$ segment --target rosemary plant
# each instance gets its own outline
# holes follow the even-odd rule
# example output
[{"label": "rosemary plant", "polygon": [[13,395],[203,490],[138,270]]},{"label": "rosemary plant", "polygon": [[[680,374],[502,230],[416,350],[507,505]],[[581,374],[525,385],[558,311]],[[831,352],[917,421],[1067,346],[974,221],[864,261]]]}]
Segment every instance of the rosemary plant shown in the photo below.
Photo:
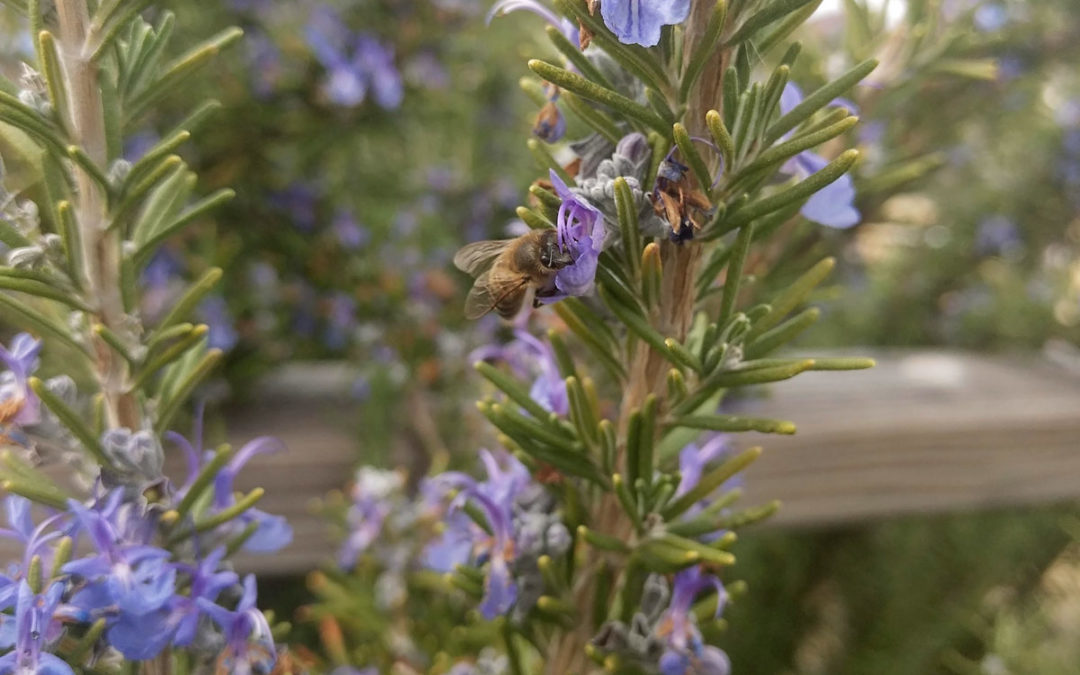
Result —
[{"label": "rosemary plant", "polygon": [[[724,407],[738,387],[776,383],[808,371],[870,368],[870,359],[791,357],[776,352],[816,322],[819,312],[804,305],[835,264],[830,258],[816,262],[775,294],[763,298],[746,274],[747,260],[795,218],[843,229],[859,221],[849,171],[859,158],[853,149],[826,158],[814,149],[842,136],[858,122],[842,97],[874,70],[874,59],[857,63],[841,76],[806,94],[790,79],[800,46],[787,40],[821,3],[809,0],[701,0],[674,2],[611,0],[506,1],[495,3],[491,17],[522,8],[542,17],[559,62],[531,59],[522,86],[541,106],[529,150],[543,171],[517,215],[532,230],[554,229],[564,259],[529,278],[489,256],[477,262],[479,247],[466,248],[457,261],[478,278],[468,312],[508,308],[507,294],[533,285],[540,315],[555,313],[560,322],[539,338],[519,319],[511,345],[479,351],[476,369],[498,392],[477,404],[503,449],[481,452],[486,478],[448,471],[425,480],[415,501],[403,497],[400,475],[361,470],[345,517],[349,533],[340,562],[356,574],[317,576],[312,586],[326,601],[312,607],[333,665],[368,664],[382,673],[394,664],[434,672],[588,673],[727,673],[728,658],[715,644],[725,602],[745,589],[731,574],[736,531],[773,514],[779,502],[736,508],[738,476],[763,452],[759,447],[736,448],[735,433],[794,434],[793,422],[741,416]],[[439,571],[464,605],[464,623],[441,629],[409,603],[432,594],[430,571]],[[403,591],[381,598],[390,616],[379,617],[349,594],[359,578]],[[393,634],[390,645],[347,644],[341,628]],[[562,146],[566,128],[588,128],[588,135]]]},{"label": "rosemary plant", "polygon": [[[224,672],[266,672],[277,659],[268,619],[255,606],[255,579],[240,579],[226,560],[238,550],[273,552],[291,540],[286,522],[254,508],[264,491],[233,493],[234,476],[254,455],[278,449],[278,442],[262,437],[240,448],[203,449],[200,412],[190,438],[172,432],[193,393],[219,360],[220,352],[206,347],[207,326],[188,322],[192,310],[222,275],[209,268],[151,325],[140,317],[140,275],[157,248],[233,195],[228,189],[196,199],[197,178],[178,153],[216,106],[203,102],[135,162],[124,157],[125,141],[154,107],[211,62],[218,51],[241,36],[230,29],[179,55],[170,42],[176,17],[141,0],[64,1],[10,0],[3,5],[29,18],[36,55],[19,82],[0,80],[0,138],[20,165],[21,195],[0,190],[0,238],[7,249],[0,272],[0,305],[4,319],[24,329],[3,351],[3,449],[0,460],[9,527],[0,533],[24,546],[24,558],[0,577],[3,647],[13,649],[0,659],[2,672]],[[187,478],[173,481],[163,473],[165,446],[187,455]],[[40,351],[64,373],[44,381],[34,376]],[[31,502],[47,508],[48,516],[36,523]]]}]

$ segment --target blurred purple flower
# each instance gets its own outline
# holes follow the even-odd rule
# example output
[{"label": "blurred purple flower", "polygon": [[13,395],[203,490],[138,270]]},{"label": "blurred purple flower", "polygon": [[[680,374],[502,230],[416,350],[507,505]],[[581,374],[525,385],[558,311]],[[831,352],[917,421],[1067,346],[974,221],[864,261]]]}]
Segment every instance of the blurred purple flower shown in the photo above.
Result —
[{"label": "blurred purple flower", "polygon": [[45,651],[60,637],[62,626],[56,615],[65,585],[59,582],[53,584],[42,595],[35,595],[25,580],[19,583],[13,617],[3,616],[4,624],[13,623],[14,649],[0,658],[0,675],[74,675],[72,668],[58,657]]},{"label": "blurred purple flower", "polygon": [[558,239],[560,247],[569,252],[574,259],[574,263],[558,271],[556,275],[556,286],[562,295],[546,301],[550,302],[565,296],[584,296],[592,292],[599,256],[605,242],[606,233],[601,212],[582,197],[572,192],[553,169],[550,173],[550,180],[562,201],[557,216]]},{"label": "blurred purple flower", "polygon": [[[833,228],[844,229],[854,226],[861,220],[861,214],[853,205],[856,194],[851,176],[846,173],[837,180],[812,195],[800,210],[801,214],[810,221]],[[828,160],[808,150],[799,153],[785,163],[781,170],[802,180],[822,169],[828,164]],[[801,89],[794,83],[788,83],[781,97],[780,106],[780,114],[785,114],[803,100]],[[852,108],[853,105],[839,98],[832,104]]]},{"label": "blurred purple flower", "polygon": [[476,349],[470,355],[470,361],[487,360],[500,360],[506,362],[517,377],[534,380],[530,390],[530,397],[547,410],[562,415],[567,415],[569,411],[569,403],[565,383],[559,371],[551,346],[523,330],[516,330],[514,340],[504,346],[487,346]]},{"label": "blurred purple flower", "polygon": [[[261,31],[257,30],[245,39],[251,70],[252,85],[254,93],[257,98],[264,99],[272,95],[278,87],[283,76],[284,70],[281,51],[271,38]],[[270,4],[265,0],[258,0],[265,4]]]},{"label": "blurred purple flower", "polygon": [[357,324],[356,309],[356,302],[349,294],[342,292],[337,292],[331,295],[327,326],[324,336],[324,343],[330,350],[341,350],[348,346],[350,335]]},{"label": "blurred purple flower", "polygon": [[555,143],[562,139],[566,132],[567,122],[557,104],[559,96],[559,89],[553,85],[548,85],[548,102],[543,106],[538,114],[532,130],[533,134],[548,144]]},{"label": "blurred purple flower", "polygon": [[450,76],[445,67],[435,54],[430,51],[423,51],[411,58],[405,67],[405,76],[408,81],[415,86],[431,90],[447,90],[451,84]]},{"label": "blurred purple flower", "polygon": [[[273,553],[290,544],[293,538],[292,528],[283,516],[273,515],[256,508],[251,508],[226,525],[240,532],[253,522],[256,526],[255,532],[244,544],[243,549],[255,553]],[[234,505],[233,484],[236,476],[246,463],[259,454],[279,452],[285,450],[284,444],[278,439],[266,436],[257,438],[245,444],[216,476],[214,482],[212,506],[216,512]]]},{"label": "blurred purple flower", "polygon": [[573,22],[558,15],[546,5],[538,0],[499,0],[492,6],[486,17],[486,23],[490,25],[491,21],[497,16],[508,14],[520,10],[527,11],[539,16],[551,25],[560,30],[567,39],[574,45],[579,44],[579,29]]},{"label": "blurred purple flower", "polygon": [[[679,453],[679,466],[680,482],[675,493],[676,497],[681,496],[697,486],[708,465],[715,463],[731,451],[730,437],[724,434],[715,434],[700,447],[695,443],[688,444]],[[726,482],[725,486],[730,487]]]},{"label": "blurred purple flower", "polygon": [[[517,585],[511,570],[516,551],[515,501],[533,483],[529,472],[516,458],[504,452],[497,457],[486,450],[481,450],[480,455],[488,476],[486,481],[477,481],[460,472],[446,472],[425,481],[423,489],[428,501],[436,502],[452,492],[457,491],[446,511],[445,529],[442,535],[425,550],[425,564],[433,569],[450,573],[457,565],[472,562],[478,565],[488,564],[484,587],[484,597],[479,608],[482,615],[489,619],[508,612],[517,598]],[[491,530],[490,534],[476,524],[460,509],[470,500],[484,515]]]},{"label": "blurred purple flower", "polygon": [[235,610],[228,610],[204,598],[197,599],[197,604],[223,631],[225,638],[225,647],[218,657],[217,664],[219,671],[245,675],[270,672],[276,660],[276,652],[269,625],[264,615],[255,605],[257,591],[254,576],[249,574],[243,581],[243,594]]},{"label": "blurred purple flower", "polygon": [[296,291],[297,297],[293,304],[293,312],[291,324],[293,332],[300,337],[310,337],[314,335],[317,323],[314,309],[317,303],[317,294],[314,288],[305,281],[301,280],[296,283]]},{"label": "blurred purple flower", "polygon": [[[292,530],[284,517],[270,514],[256,508],[250,508],[236,518],[218,527],[218,533],[237,535],[253,522],[256,526],[255,532],[243,545],[244,550],[259,553],[272,553],[292,542]],[[256,455],[277,452],[285,449],[280,440],[265,436],[256,438],[241,447],[214,479],[210,513],[218,512],[235,504],[233,493],[233,484],[239,471]],[[177,445],[185,454],[187,466],[187,475],[184,484],[175,490],[174,501],[177,505],[193,486],[204,464],[212,458],[212,453],[203,450],[202,434],[203,423],[201,407],[195,414],[191,441],[176,432],[170,431],[164,434],[165,439]]]},{"label": "blurred purple flower", "polygon": [[130,162],[136,162],[161,139],[156,132],[143,130],[128,137],[124,144],[124,150],[123,154],[124,158]]},{"label": "blurred purple flower", "polygon": [[402,102],[404,91],[401,76],[394,63],[393,49],[367,34],[354,34],[346,26],[340,15],[330,7],[320,6],[313,11],[305,30],[305,37],[316,58],[328,72],[325,88],[329,100],[338,105],[353,107],[362,104],[370,90],[378,103],[384,109],[396,109]]},{"label": "blurred purple flower", "polygon": [[446,192],[450,190],[454,187],[457,175],[456,172],[452,166],[443,164],[444,165],[435,165],[428,167],[425,173],[425,179],[428,186],[432,189],[439,192]]},{"label": "blurred purple flower", "polygon": [[998,59],[998,81],[1008,83],[1026,73],[1027,65],[1022,57],[1016,54],[1005,54]]},{"label": "blurred purple flower", "polygon": [[676,574],[673,583],[672,595],[669,606],[661,616],[656,629],[657,635],[666,643],[664,652],[660,658],[659,664],[661,675],[727,675],[730,671],[730,663],[725,653],[716,647],[704,644],[692,613],[693,602],[701,592],[711,588],[719,595],[715,617],[720,617],[726,603],[727,594],[718,578],[703,573],[700,567],[694,566]]},{"label": "blurred purple flower", "polygon": [[[1053,106],[1052,113],[1055,121],[1062,129],[1073,130],[1080,126],[1080,98],[1070,98],[1065,100],[1059,105]],[[1077,150],[1080,150],[1080,142],[1073,140],[1071,147],[1073,154],[1077,154]],[[1068,135],[1067,137],[1067,147],[1069,147]],[[1074,133],[1073,137],[1075,140],[1076,136]]]},{"label": "blurred purple flower", "polygon": [[269,204],[274,208],[285,213],[288,218],[296,228],[302,232],[310,232],[316,227],[318,198],[315,188],[307,184],[296,182],[281,190],[271,193],[268,199]]},{"label": "blurred purple flower", "polygon": [[199,317],[209,328],[208,339],[208,347],[228,352],[235,347],[239,339],[228,305],[224,298],[219,295],[211,295],[203,300],[200,304],[197,312]]},{"label": "blurred purple flower", "polygon": [[[14,601],[19,582],[25,578],[33,558],[38,555],[46,567],[52,566],[53,552],[45,547],[63,534],[59,531],[49,531],[63,516],[58,514],[48,518],[38,525],[34,525],[31,515],[31,503],[28,499],[14,495],[10,495],[4,499],[4,508],[9,528],[0,528],[0,537],[13,540],[18,543],[23,556],[20,562],[10,561],[5,574],[0,574],[0,609],[10,607]],[[4,632],[4,624],[0,622],[0,649],[10,647],[15,637],[14,632],[10,631]]]},{"label": "blurred purple flower", "polygon": [[996,214],[981,220],[976,229],[974,246],[977,254],[985,256],[996,255],[1007,257],[1018,253],[1023,249],[1023,244],[1017,224],[1011,219],[1001,214]]},{"label": "blurred purple flower", "polygon": [[859,125],[858,138],[860,143],[871,145],[879,144],[883,139],[887,131],[887,124],[881,120],[873,120]]},{"label": "blurred purple flower", "polygon": [[605,24],[616,36],[620,42],[650,47],[659,44],[662,26],[678,24],[685,20],[689,14],[690,0],[605,0],[601,4],[601,15]]},{"label": "blurred purple flower", "polygon": [[198,601],[214,602],[221,591],[238,583],[238,575],[233,571],[219,569],[226,552],[224,547],[219,547],[194,565],[183,563],[176,563],[177,569],[186,574],[190,582],[188,594],[174,596],[169,606],[171,624],[175,624],[176,628],[173,644],[179,647],[190,645],[195,640],[200,616],[207,614]]},{"label": "blurred purple flower", "polygon": [[345,516],[349,533],[338,556],[338,564],[345,569],[353,567],[360,555],[364,553],[381,535],[384,521],[391,512],[392,505],[390,498],[399,493],[404,483],[402,475],[398,472],[381,470],[370,467],[363,467],[358,470],[351,494],[353,502]]},{"label": "blurred purple flower", "polygon": [[167,248],[162,248],[157,251],[142,272],[141,281],[143,291],[140,308],[145,321],[152,324],[165,315],[178,291],[178,286],[185,269],[183,262],[177,255]]},{"label": "blurred purple flower", "polygon": [[0,424],[13,424],[16,428],[36,424],[41,420],[40,401],[28,386],[28,379],[38,366],[38,355],[43,344],[26,333],[19,333],[13,337],[9,347],[0,346],[0,360],[7,369],[0,374]]},{"label": "blurred purple flower", "polygon": [[973,23],[977,30],[984,32],[997,32],[1006,26],[1009,20],[1008,10],[1001,2],[991,2],[981,5],[975,12],[973,18]]},{"label": "blurred purple flower", "polygon": [[371,394],[371,382],[366,376],[360,375],[354,381],[350,389],[350,394],[355,401],[362,402],[366,400]]},{"label": "blurred purple flower", "polygon": [[[96,552],[63,565],[63,571],[87,582],[71,598],[70,604],[90,620],[105,615],[109,620],[108,641],[128,659],[143,660],[156,656],[172,640],[172,631],[163,630],[163,620],[176,589],[176,567],[167,561],[171,554],[167,551],[150,545],[128,542],[104,513],[95,509],[110,507],[111,502],[107,501],[88,508],[74,500],[69,500],[69,511],[74,514],[80,532],[87,535]],[[147,630],[150,624],[157,626],[157,630]]]}]

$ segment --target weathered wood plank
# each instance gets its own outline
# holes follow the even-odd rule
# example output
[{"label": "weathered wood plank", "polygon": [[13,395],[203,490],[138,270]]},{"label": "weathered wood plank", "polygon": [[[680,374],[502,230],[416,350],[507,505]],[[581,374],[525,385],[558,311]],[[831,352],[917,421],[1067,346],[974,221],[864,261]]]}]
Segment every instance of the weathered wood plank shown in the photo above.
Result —
[{"label": "weathered wood plank", "polygon": [[[780,497],[785,505],[770,525],[795,527],[820,526],[901,515],[1049,502],[1080,497],[1080,378],[1035,357],[990,357],[954,352],[878,352],[879,368],[855,373],[806,373],[769,391],[766,398],[742,404],[747,414],[772,415],[797,422],[800,432],[794,437],[737,435],[739,445],[763,444],[766,453],[748,470],[744,485],[747,505]],[[239,556],[239,568],[266,574],[301,574],[334,556],[327,524],[309,511],[311,501],[348,482],[361,452],[350,425],[354,403],[347,397],[353,374],[338,365],[290,366],[261,385],[259,402],[231,412],[228,436],[238,444],[260,435],[277,435],[291,451],[255,459],[239,477],[239,489],[262,485],[268,492],[259,508],[288,516],[296,534],[292,546],[273,556]],[[169,457],[170,470],[180,469],[180,457]]]},{"label": "weathered wood plank", "polygon": [[887,516],[1057,501],[1080,497],[1080,379],[1034,356],[993,358],[956,352],[877,353],[879,364],[874,370],[850,374],[808,373],[775,388],[773,397],[753,407],[756,413],[773,414],[797,421],[797,436],[758,438],[767,451],[747,472],[745,488],[748,504],[780,497],[785,506],[770,523],[774,525],[825,525]]}]

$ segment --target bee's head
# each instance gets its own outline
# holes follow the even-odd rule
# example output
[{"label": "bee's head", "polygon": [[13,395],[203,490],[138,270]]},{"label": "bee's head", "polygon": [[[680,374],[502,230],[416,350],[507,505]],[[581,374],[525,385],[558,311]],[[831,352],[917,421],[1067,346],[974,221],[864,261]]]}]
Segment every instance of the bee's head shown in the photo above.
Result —
[{"label": "bee's head", "polygon": [[571,265],[574,261],[573,257],[559,246],[557,232],[554,230],[545,231],[540,241],[540,261],[543,266],[552,269],[558,270]]}]

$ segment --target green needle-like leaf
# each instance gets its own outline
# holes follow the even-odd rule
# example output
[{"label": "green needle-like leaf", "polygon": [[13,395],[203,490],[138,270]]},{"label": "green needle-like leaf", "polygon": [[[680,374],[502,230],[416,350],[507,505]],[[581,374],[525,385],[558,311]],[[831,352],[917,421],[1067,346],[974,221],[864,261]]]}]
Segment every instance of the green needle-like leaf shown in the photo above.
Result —
[{"label": "green needle-like leaf", "polygon": [[515,402],[539,420],[546,420],[549,412],[531,397],[524,385],[512,376],[490,364],[479,360],[473,367],[484,377]]},{"label": "green needle-like leaf", "polygon": [[742,276],[744,264],[753,238],[754,225],[751,221],[739,229],[739,233],[733,246],[724,284],[720,312],[716,322],[718,326],[726,326],[734,311]]},{"label": "green needle-like leaf", "polygon": [[535,138],[530,138],[527,142],[527,147],[538,163],[544,169],[553,170],[565,184],[571,187],[576,186],[576,182],[574,180],[551,154],[545,145]]},{"label": "green needle-like leaf", "polygon": [[818,263],[796,280],[771,302],[771,308],[768,313],[754,323],[747,337],[747,341],[751,343],[764,333],[775,326],[801,303],[831,272],[835,265],[835,259],[827,258]]},{"label": "green needle-like leaf", "polygon": [[225,444],[218,448],[211,459],[201,469],[176,508],[181,520],[187,516],[197,501],[214,480],[217,475],[232,458],[235,452],[231,445]]},{"label": "green needle-like leaf", "polygon": [[709,190],[712,184],[712,177],[707,165],[696,148],[685,126],[677,122],[673,127],[672,132],[675,143],[679,149],[681,157],[690,167],[702,190]]},{"label": "green needle-like leaf", "polygon": [[701,477],[696,486],[671,503],[662,513],[665,520],[672,520],[680,515],[696,503],[706,498],[730,478],[747,467],[761,455],[762,449],[758,447],[754,447],[737,455]]},{"label": "green needle-like leaf", "polygon": [[598,68],[589,60],[578,46],[571,43],[564,35],[558,27],[550,25],[546,27],[547,35],[559,52],[583,74],[590,80],[610,89],[612,85]]},{"label": "green needle-like leaf", "polygon": [[602,104],[630,119],[637,121],[667,136],[670,136],[670,127],[661,117],[651,110],[612,90],[590,81],[579,75],[537,59],[528,61],[528,67],[545,80],[579,95]]},{"label": "green needle-like leaf", "polygon": [[679,91],[679,102],[687,101],[689,94],[707,63],[717,48],[720,36],[724,28],[727,12],[727,0],[717,0],[703,35],[691,55],[681,79]]},{"label": "green needle-like leaf", "polygon": [[770,330],[763,333],[749,345],[746,351],[746,358],[756,359],[764,356],[792,340],[815,323],[820,316],[820,310],[816,308],[810,308]]},{"label": "green needle-like leaf", "polygon": [[678,418],[674,423],[675,426],[683,426],[698,429],[725,432],[740,432],[751,431],[789,435],[794,434],[796,430],[794,423],[785,421],[761,418],[753,418],[731,415],[714,415],[710,416],[690,416]]},{"label": "green needle-like leaf", "polygon": [[749,38],[768,25],[789,15],[815,0],[772,0],[769,4],[748,18],[731,37],[724,42],[724,47],[730,47],[736,45]]},{"label": "green needle-like leaf", "polygon": [[864,78],[876,68],[878,62],[874,59],[869,59],[857,65],[835,80],[823,86],[808,96],[802,101],[768,128],[766,135],[766,143],[771,144],[788,132],[811,117],[816,112],[826,106]]},{"label": "green needle-like leaf", "polygon": [[728,174],[734,161],[735,149],[734,141],[730,133],[724,124],[723,119],[719,112],[711,109],[706,115],[706,124],[714,141],[719,148],[724,162],[723,172]]},{"label": "green needle-like leaf", "polygon": [[180,322],[188,317],[194,310],[200,301],[209,293],[222,277],[223,272],[221,268],[213,267],[206,272],[198,280],[191,285],[175,304],[169,312],[159,323],[156,329],[160,331]]},{"label": "green needle-like leaf", "polygon": [[84,422],[81,416],[69,407],[61,399],[51,392],[39,378],[31,377],[28,382],[30,387],[42,402],[80,442],[85,450],[92,455],[97,462],[103,466],[110,467],[112,462],[105,453],[98,439]]},{"label": "green needle-like leaf", "polygon": [[841,177],[854,164],[858,157],[858,150],[847,150],[820,170],[798,183],[747,205],[729,214],[721,225],[718,234],[729,232],[756,219],[780,210],[790,205],[804,201],[812,195]]}]

